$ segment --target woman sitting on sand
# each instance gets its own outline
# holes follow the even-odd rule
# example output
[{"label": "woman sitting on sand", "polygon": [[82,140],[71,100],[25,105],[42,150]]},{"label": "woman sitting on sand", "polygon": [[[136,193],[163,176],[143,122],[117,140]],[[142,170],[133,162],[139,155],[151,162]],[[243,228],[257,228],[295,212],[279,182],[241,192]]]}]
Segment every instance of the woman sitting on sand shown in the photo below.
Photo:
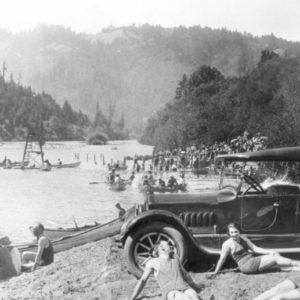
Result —
[{"label": "woman sitting on sand", "polygon": [[254,300],[300,300],[300,277],[299,275],[297,276],[293,276],[289,279],[287,279],[269,290],[265,292],[253,299]]},{"label": "woman sitting on sand", "polygon": [[[277,268],[284,271],[300,271],[300,262],[296,261],[286,258],[280,256],[277,252],[269,250],[264,249],[256,246],[247,238],[241,235],[240,234],[240,228],[238,224],[234,223],[230,223],[227,227],[230,238],[223,243],[220,257],[215,270],[214,274],[218,273],[222,267],[227,257],[231,254],[233,259],[237,264],[241,272],[247,274],[252,274],[261,272],[272,269]],[[256,257],[255,254],[263,254]]]},{"label": "woman sitting on sand", "polygon": [[38,248],[37,252],[24,252],[22,255],[23,268],[28,269],[30,268],[33,272],[38,266],[43,266],[48,265],[52,263],[54,259],[54,256],[53,247],[50,240],[43,234],[44,232],[44,227],[42,224],[38,224],[30,228],[34,236],[37,238]]},{"label": "woman sitting on sand", "polygon": [[155,245],[153,253],[157,257],[149,260],[146,264],[144,272],[141,278],[137,284],[131,297],[130,300],[135,300],[144,287],[150,275],[153,273],[156,278],[161,289],[164,300],[197,300],[199,299],[195,290],[191,288],[187,281],[189,281],[191,285],[195,285],[191,279],[188,275],[183,269],[180,263],[178,258],[174,258],[174,253],[172,248],[167,241],[161,241]]}]

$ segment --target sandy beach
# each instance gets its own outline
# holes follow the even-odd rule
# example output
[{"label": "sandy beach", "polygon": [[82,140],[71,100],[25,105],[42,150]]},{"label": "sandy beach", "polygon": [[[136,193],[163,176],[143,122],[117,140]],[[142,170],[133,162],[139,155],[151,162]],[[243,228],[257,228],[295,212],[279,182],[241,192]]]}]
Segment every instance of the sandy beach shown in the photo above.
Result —
[{"label": "sandy beach", "polygon": [[[113,238],[109,238],[94,243],[90,243],[70,250],[56,254],[55,261],[52,265],[39,269],[31,273],[23,273],[19,276],[0,282],[0,291],[1,299],[9,300],[16,299],[28,300],[35,299],[50,299],[119,300],[129,299],[137,280],[133,276],[128,273],[125,260],[123,256],[123,250],[118,248]],[[277,272],[257,275],[245,275],[238,272],[229,272],[220,274],[213,279],[207,279],[207,273],[193,272],[191,275],[195,282],[203,286],[202,290],[198,293],[202,300],[244,300],[251,299],[258,294],[285,279],[290,274]],[[138,299],[143,300],[149,299],[153,300],[157,300],[161,299],[161,294],[154,278],[152,276]]]}]

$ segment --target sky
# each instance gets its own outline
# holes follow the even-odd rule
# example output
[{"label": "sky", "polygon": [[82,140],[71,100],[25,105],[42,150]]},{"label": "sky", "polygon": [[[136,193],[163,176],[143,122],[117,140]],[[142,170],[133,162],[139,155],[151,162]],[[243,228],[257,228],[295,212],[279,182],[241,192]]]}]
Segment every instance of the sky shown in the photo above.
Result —
[{"label": "sky", "polygon": [[147,23],[153,25],[160,25],[164,27],[191,26],[198,25],[215,29],[222,28],[244,32],[259,36],[273,33],[275,36],[294,41],[300,41],[300,0],[104,0],[0,0],[1,10],[0,27],[16,32],[32,29],[41,23],[60,25],[67,27],[76,32],[96,33],[109,26],[118,26],[135,24],[139,25]]}]

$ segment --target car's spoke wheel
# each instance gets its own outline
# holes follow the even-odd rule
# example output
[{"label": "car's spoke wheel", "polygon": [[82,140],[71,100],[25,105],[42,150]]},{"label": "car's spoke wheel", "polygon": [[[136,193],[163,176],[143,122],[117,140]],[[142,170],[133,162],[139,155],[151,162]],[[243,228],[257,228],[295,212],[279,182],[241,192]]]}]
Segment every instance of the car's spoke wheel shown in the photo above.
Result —
[{"label": "car's spoke wheel", "polygon": [[142,228],[139,228],[135,231],[130,234],[126,240],[125,245],[125,255],[127,256],[128,264],[129,271],[137,277],[140,277],[147,261],[152,257],[153,248],[155,244],[161,241],[166,241],[172,245],[173,245],[175,253],[177,253],[179,257],[182,262],[186,259],[187,255],[187,250],[183,235],[176,229],[167,224],[159,222],[155,222],[149,224]]},{"label": "car's spoke wheel", "polygon": [[137,261],[139,265],[144,266],[147,260],[151,257],[153,248],[155,244],[161,241],[166,241],[172,245],[172,246],[176,246],[174,241],[171,237],[166,234],[157,232],[150,232],[142,236],[136,244],[134,250],[134,255],[135,261]]}]

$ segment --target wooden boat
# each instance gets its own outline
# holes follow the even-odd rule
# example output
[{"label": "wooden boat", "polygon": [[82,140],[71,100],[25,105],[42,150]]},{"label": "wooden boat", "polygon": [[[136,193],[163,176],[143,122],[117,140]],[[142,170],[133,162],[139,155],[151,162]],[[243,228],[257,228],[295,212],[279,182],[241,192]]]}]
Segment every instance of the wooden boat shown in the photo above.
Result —
[{"label": "wooden boat", "polygon": [[151,193],[155,192],[162,193],[167,193],[165,192],[172,193],[176,193],[180,191],[186,192],[186,184],[183,188],[173,187],[175,188],[168,187],[164,187],[156,186],[150,187],[149,192]]},{"label": "wooden boat", "polygon": [[63,164],[52,164],[51,166],[55,168],[74,168],[80,166],[81,162],[80,161],[78,162],[69,163]]},{"label": "wooden boat", "polygon": [[[92,227],[74,234],[67,235],[57,239],[51,240],[55,253],[71,249],[71,248],[82,245],[87,243],[94,242],[100,240],[104,238],[113,236],[119,233],[123,222],[122,218],[117,218],[105,224],[93,226]],[[25,243],[16,245],[20,252],[29,251],[37,251],[37,245],[32,243]]]},{"label": "wooden boat", "polygon": [[176,187],[172,188],[165,186],[166,187],[161,186],[143,185],[144,186],[140,185],[139,188],[139,189],[141,192],[150,193],[155,193],[153,192],[162,193],[176,193],[180,191],[182,192],[186,192],[187,190],[187,186],[186,184],[182,187]]},{"label": "wooden boat", "polygon": [[56,228],[58,229],[50,228],[46,228],[44,229],[44,233],[50,240],[54,240],[67,236],[82,232],[86,231],[86,230],[98,227],[98,226],[102,224],[95,222],[95,224],[80,226],[79,228],[78,226],[69,228]]},{"label": "wooden boat", "polygon": [[13,162],[9,164],[5,163],[7,162],[2,162],[0,163],[0,167],[3,167],[4,169],[8,169],[12,168],[16,166],[20,166],[22,165],[22,161],[18,161],[20,162]]},{"label": "wooden boat", "polygon": [[10,169],[14,169],[27,170],[36,170],[49,171],[51,170],[51,166],[50,169],[47,165],[47,167],[39,166],[32,165],[34,166],[15,166]]}]

